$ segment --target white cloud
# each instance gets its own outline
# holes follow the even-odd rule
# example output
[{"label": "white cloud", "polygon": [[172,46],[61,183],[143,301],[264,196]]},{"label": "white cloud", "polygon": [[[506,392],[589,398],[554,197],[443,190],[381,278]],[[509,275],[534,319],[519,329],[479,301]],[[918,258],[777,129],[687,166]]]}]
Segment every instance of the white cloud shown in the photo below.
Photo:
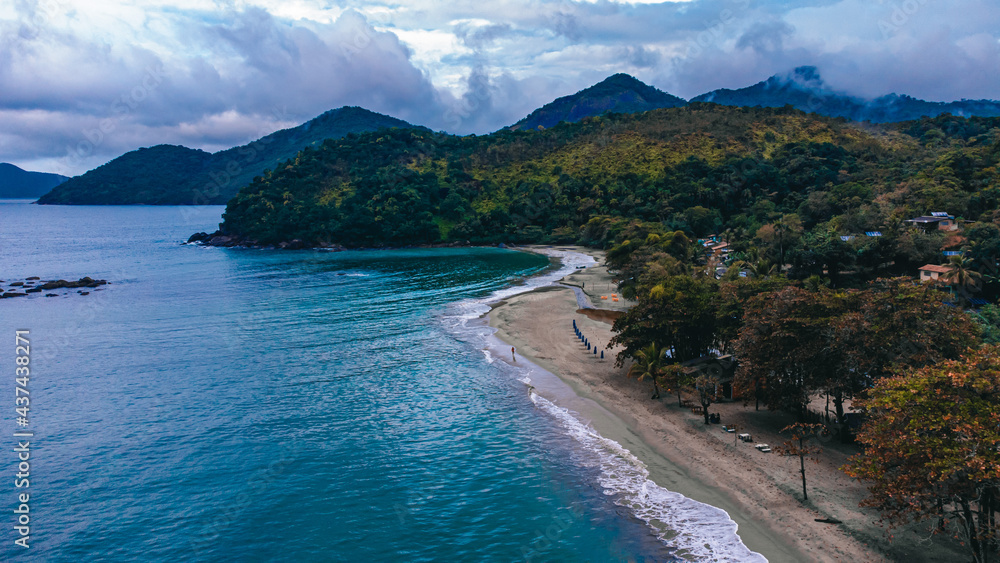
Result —
[{"label": "white cloud", "polygon": [[[801,2],[767,2],[747,0],[633,1],[518,0],[394,1],[323,0],[125,0],[70,4],[68,0],[22,0],[0,3],[0,112],[5,126],[0,138],[0,161],[19,163],[55,162],[101,120],[116,118],[116,129],[79,166],[93,166],[136,147],[169,142],[216,150],[243,141],[256,130],[300,122],[340,105],[359,105],[417,123],[461,133],[485,133],[516,121],[540,105],[590,85],[615,72],[627,72],[674,94],[689,97],[720,87],[742,87],[798,65],[815,63],[832,86],[869,96],[895,91],[932,99],[1000,97],[1000,13],[991,0],[930,1],[906,13],[904,3],[857,0],[808,0]],[[141,90],[151,67],[166,77],[124,114],[116,114],[115,104]],[[287,108],[285,118],[271,117],[274,108]]]}]

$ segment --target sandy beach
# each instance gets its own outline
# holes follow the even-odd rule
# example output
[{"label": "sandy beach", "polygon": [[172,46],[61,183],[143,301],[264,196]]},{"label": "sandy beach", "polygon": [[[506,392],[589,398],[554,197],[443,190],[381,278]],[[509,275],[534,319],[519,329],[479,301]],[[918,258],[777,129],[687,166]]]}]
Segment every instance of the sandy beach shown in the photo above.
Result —
[{"label": "sandy beach", "polygon": [[[574,411],[606,437],[619,441],[646,464],[655,483],[688,497],[726,510],[737,523],[744,544],[773,561],[962,561],[964,554],[935,537],[933,544],[925,532],[893,529],[891,542],[874,513],[857,507],[866,489],[837,469],[859,450],[854,446],[831,442],[822,444],[824,451],[806,464],[809,500],[803,503],[798,458],[758,452],[751,443],[739,442],[717,424],[705,425],[702,416],[678,405],[677,397],[664,392],[660,400],[652,400],[651,382],[626,378],[626,368],[614,367],[614,349],[603,361],[588,352],[572,332],[573,320],[591,340],[603,348],[612,337],[611,324],[615,315],[629,304],[600,298],[614,292],[600,251],[573,248],[594,256],[599,265],[569,274],[562,283],[515,296],[497,305],[487,316],[499,339],[517,348],[519,356],[556,375],[572,389],[576,396],[557,396],[552,400]],[[776,446],[789,439],[778,431],[795,420],[788,414],[760,410],[739,401],[713,405],[711,411],[721,414],[721,422],[752,434],[755,442]],[[579,291],[595,306],[610,312],[580,309]],[[839,523],[823,523],[816,520],[831,520]]]}]

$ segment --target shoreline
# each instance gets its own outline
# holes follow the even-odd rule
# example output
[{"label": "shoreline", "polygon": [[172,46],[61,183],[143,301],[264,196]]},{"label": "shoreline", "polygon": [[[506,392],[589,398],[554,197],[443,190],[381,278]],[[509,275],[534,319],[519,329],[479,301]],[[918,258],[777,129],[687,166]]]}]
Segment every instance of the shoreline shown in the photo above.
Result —
[{"label": "shoreline", "polygon": [[[704,425],[703,417],[677,406],[677,397],[664,393],[659,401],[651,400],[650,382],[626,378],[624,368],[614,368],[615,349],[602,360],[596,359],[573,336],[571,320],[603,348],[611,337],[611,313],[597,313],[610,304],[613,312],[627,309],[628,303],[599,299],[608,286],[606,268],[602,273],[603,251],[559,245],[548,248],[578,252],[597,259],[597,265],[565,275],[561,280],[493,302],[484,319],[495,331],[493,337],[517,349],[519,367],[536,367],[530,390],[575,414],[603,436],[621,444],[646,465],[650,479],[663,488],[725,511],[738,526],[738,533],[745,546],[772,561],[945,561],[958,555],[949,546],[932,543],[912,528],[893,531],[896,541],[889,543],[875,515],[857,507],[866,490],[837,469],[856,450],[839,444],[827,444],[817,463],[806,464],[810,502],[802,503],[798,459],[758,452],[749,444],[739,444],[718,425]],[[777,445],[787,438],[777,435],[789,416],[745,407],[739,401],[713,405],[712,411],[721,413],[723,423],[734,423],[754,434],[755,440]],[[822,523],[819,519],[831,519],[838,524]],[[584,311],[588,303],[600,307]],[[530,247],[518,247],[523,251],[537,251]]]}]

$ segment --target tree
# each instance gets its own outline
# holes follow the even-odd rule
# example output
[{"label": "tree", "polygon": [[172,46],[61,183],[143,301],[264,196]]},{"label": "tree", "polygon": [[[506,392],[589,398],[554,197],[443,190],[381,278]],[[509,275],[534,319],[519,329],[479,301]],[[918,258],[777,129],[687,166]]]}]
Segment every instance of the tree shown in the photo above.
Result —
[{"label": "tree", "polygon": [[679,406],[683,406],[682,393],[684,389],[692,385],[694,381],[685,368],[679,364],[675,363],[662,366],[660,380],[662,385],[676,394]]},{"label": "tree", "polygon": [[914,370],[899,371],[895,376],[880,380],[859,405],[868,415],[857,439],[866,446],[864,453],[852,458],[843,469],[851,476],[868,482],[870,495],[862,504],[877,509],[891,526],[936,518],[940,520],[935,532],[955,529],[977,563],[986,563],[1000,559],[1000,346],[992,345],[969,351],[960,361],[948,361]]},{"label": "tree", "polygon": [[758,405],[761,400],[771,409],[787,408],[803,415],[810,392],[826,379],[827,372],[833,368],[826,355],[828,350],[827,329],[838,312],[835,308],[836,303],[827,292],[813,293],[797,287],[788,287],[778,291],[753,297],[747,302],[738,339],[734,344],[735,354],[740,360],[734,383],[737,388],[746,391],[753,389]]},{"label": "tree", "polygon": [[626,360],[651,343],[664,347],[672,362],[681,362],[705,356],[715,343],[715,323],[718,294],[716,281],[703,278],[695,278],[689,275],[664,275],[657,284],[647,287],[656,280],[644,280],[637,294],[637,304],[616,320],[612,330],[617,333],[611,340],[611,345],[621,345],[623,349],[618,356],[617,365],[622,366]]},{"label": "tree", "polygon": [[784,443],[781,452],[784,455],[797,455],[800,459],[800,471],[802,480],[803,500],[808,500],[806,484],[806,477],[804,461],[806,457],[821,451],[818,447],[812,446],[806,442],[826,431],[825,427],[821,424],[795,423],[782,429],[781,433],[791,432],[791,439]]},{"label": "tree", "polygon": [[705,424],[710,424],[710,419],[709,408],[717,398],[717,394],[719,382],[717,377],[707,374],[702,374],[695,379],[694,384],[698,392],[704,418]]},{"label": "tree", "polygon": [[968,303],[968,296],[971,292],[978,291],[978,287],[982,279],[982,274],[972,268],[972,260],[963,256],[952,256],[950,260],[951,271],[944,275],[944,280],[957,288],[956,294],[961,302]]},{"label": "tree", "polygon": [[627,373],[628,377],[636,376],[639,381],[648,378],[652,380],[654,392],[652,399],[658,399],[660,395],[657,380],[660,374],[660,368],[663,361],[663,348],[655,344],[650,344],[637,352],[634,357],[634,362],[629,369]]}]

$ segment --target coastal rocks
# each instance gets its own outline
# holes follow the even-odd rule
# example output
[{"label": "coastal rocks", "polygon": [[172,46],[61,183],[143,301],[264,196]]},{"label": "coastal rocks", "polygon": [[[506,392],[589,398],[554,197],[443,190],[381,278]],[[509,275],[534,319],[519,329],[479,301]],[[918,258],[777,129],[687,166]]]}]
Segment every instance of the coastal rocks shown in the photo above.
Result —
[{"label": "coastal rocks", "polygon": [[310,249],[318,249],[336,251],[347,250],[344,246],[334,243],[326,243],[310,244],[300,239],[296,239],[281,242],[276,245],[264,245],[255,240],[238,235],[222,233],[220,230],[212,233],[199,232],[191,235],[185,244],[197,244],[208,246],[232,248],[269,249],[295,250]]},{"label": "coastal rocks", "polygon": [[[322,242],[311,243],[301,239],[295,239],[280,242],[274,245],[262,244],[258,241],[240,235],[224,233],[220,230],[212,233],[199,232],[192,234],[184,244],[190,244],[230,248],[299,250],[308,249],[332,251],[342,251],[350,249],[428,248],[447,248],[472,246],[471,241],[455,241],[409,246],[403,246],[347,247],[338,243]],[[499,248],[515,248],[516,244],[499,244]]]},{"label": "coastal rocks", "polygon": [[[66,280],[62,279],[42,281],[39,276],[31,276],[22,281],[9,282],[7,290],[0,289],[0,299],[27,296],[34,294],[40,294],[44,291],[79,289],[77,293],[81,295],[89,295],[91,288],[95,291],[101,291],[100,286],[107,285],[108,281],[87,276],[76,280]],[[68,291],[61,294],[57,293],[46,293],[44,297],[57,297],[61,295],[71,295]]]},{"label": "coastal rocks", "polygon": [[108,283],[106,280],[95,280],[87,276],[76,281],[56,280],[46,282],[39,287],[40,290],[66,289],[86,287],[87,288],[95,288]]},{"label": "coastal rocks", "polygon": [[213,233],[198,232],[190,236],[185,244],[202,244],[207,246],[228,247],[257,247],[257,242],[237,235],[223,234],[220,230]]}]

